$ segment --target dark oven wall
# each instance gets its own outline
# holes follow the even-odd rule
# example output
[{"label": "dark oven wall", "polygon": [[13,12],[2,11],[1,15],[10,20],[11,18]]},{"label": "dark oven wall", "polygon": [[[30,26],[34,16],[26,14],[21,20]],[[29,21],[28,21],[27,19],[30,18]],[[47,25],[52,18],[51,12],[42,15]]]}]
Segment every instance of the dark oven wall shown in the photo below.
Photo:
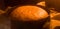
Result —
[{"label": "dark oven wall", "polygon": [[36,3],[44,0],[5,0],[6,5],[11,6],[21,5],[30,4],[36,4]]},{"label": "dark oven wall", "polygon": [[49,8],[53,7],[54,9],[55,7],[55,11],[60,12],[60,0],[46,0],[46,3]]}]

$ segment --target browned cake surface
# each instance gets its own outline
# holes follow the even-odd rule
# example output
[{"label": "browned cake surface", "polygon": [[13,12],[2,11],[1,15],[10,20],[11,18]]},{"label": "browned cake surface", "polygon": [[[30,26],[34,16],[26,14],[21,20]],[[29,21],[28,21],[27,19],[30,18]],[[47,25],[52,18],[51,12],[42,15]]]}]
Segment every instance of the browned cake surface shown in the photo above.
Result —
[{"label": "browned cake surface", "polygon": [[43,9],[36,6],[32,6],[29,5],[25,6],[17,7],[11,14],[11,16],[19,19],[20,21],[20,18],[25,21],[30,20],[36,20],[40,19],[45,18],[48,16],[48,13]]}]

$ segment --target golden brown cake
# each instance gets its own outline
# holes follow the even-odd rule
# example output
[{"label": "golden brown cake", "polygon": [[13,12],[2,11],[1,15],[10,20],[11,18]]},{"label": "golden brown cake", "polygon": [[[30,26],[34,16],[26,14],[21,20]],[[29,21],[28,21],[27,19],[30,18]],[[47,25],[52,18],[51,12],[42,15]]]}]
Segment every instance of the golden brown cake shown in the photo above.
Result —
[{"label": "golden brown cake", "polygon": [[17,20],[21,20],[26,21],[35,20],[42,19],[48,17],[48,13],[43,9],[39,7],[35,6],[28,5],[24,6],[20,6],[18,7],[10,14],[12,18],[17,18]]}]

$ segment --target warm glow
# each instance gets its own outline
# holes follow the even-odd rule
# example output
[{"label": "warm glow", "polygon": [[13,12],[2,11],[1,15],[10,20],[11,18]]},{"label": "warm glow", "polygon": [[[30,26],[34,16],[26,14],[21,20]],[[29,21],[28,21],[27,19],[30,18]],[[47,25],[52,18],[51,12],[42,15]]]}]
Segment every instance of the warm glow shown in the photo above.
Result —
[{"label": "warm glow", "polygon": [[0,15],[5,13],[5,11],[1,10],[0,11]]},{"label": "warm glow", "polygon": [[60,21],[56,20],[52,19],[54,20],[51,20],[50,25],[50,29],[54,29],[56,26],[60,26]]},{"label": "warm glow", "polygon": [[[11,14],[11,16],[19,19],[19,20],[23,19],[22,20],[26,21],[29,20],[36,20],[48,17],[48,13],[43,9],[36,6],[30,6],[29,5],[25,6],[17,7]],[[21,18],[22,19],[20,19],[20,18]]]},{"label": "warm glow", "polygon": [[45,6],[45,1],[41,1],[43,2],[38,2],[37,5]]},{"label": "warm glow", "polygon": [[55,16],[60,14],[60,13],[56,12],[57,11],[49,10],[51,11],[50,16],[50,18],[53,18]]},{"label": "warm glow", "polygon": [[[58,15],[59,17],[60,13],[57,12],[53,10],[49,10],[51,11],[50,16],[50,20],[51,18],[50,23],[50,29],[54,29],[56,26],[60,26],[60,21]],[[57,18],[57,19],[56,20],[56,18]]]}]

